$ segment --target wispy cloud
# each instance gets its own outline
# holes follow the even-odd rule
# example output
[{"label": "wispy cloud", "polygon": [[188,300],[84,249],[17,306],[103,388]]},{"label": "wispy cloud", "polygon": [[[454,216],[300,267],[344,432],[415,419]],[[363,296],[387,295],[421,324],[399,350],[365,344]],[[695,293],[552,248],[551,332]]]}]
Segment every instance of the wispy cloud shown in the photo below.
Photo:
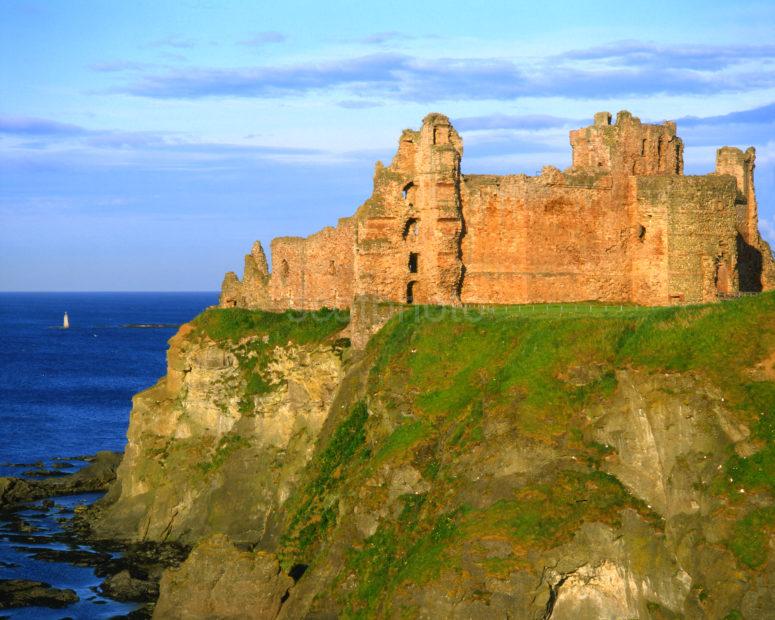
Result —
[{"label": "wispy cloud", "polygon": [[245,162],[258,160],[291,161],[321,164],[351,160],[357,157],[358,153],[339,153],[315,148],[258,144],[251,142],[227,142],[199,141],[179,132],[105,130],[87,128],[46,119],[9,117],[0,116],[0,139],[6,138],[11,147],[0,152],[0,165],[66,166],[77,161],[87,161],[94,166],[107,166],[130,162],[135,165],[183,168],[198,167],[204,162],[219,162],[227,167],[244,166]]},{"label": "wispy cloud", "polygon": [[482,116],[464,117],[453,120],[455,127],[461,131],[474,131],[504,129],[539,130],[559,128],[584,124],[587,120],[575,119],[546,115],[515,115],[494,114]]},{"label": "wispy cloud", "polygon": [[116,72],[147,70],[155,66],[149,63],[121,60],[116,60],[114,61],[108,61],[93,63],[87,67],[93,71],[109,73]]},{"label": "wispy cloud", "polygon": [[382,107],[385,105],[383,102],[364,100],[344,100],[337,103],[340,107],[348,109],[366,109],[378,107]]},{"label": "wispy cloud", "polygon": [[178,49],[186,49],[195,47],[197,43],[196,39],[175,35],[171,35],[155,40],[149,43],[149,47],[170,47]]},{"label": "wispy cloud", "polygon": [[87,134],[87,130],[76,125],[59,122],[47,119],[28,117],[20,117],[0,116],[0,135],[24,137],[55,136],[77,136]]},{"label": "wispy cloud", "polygon": [[384,32],[380,32],[369,35],[358,40],[358,42],[368,45],[380,45],[391,42],[402,41],[414,38],[414,36],[396,31],[388,31]]},{"label": "wispy cloud", "polygon": [[[699,69],[696,57],[679,51],[673,56],[686,62],[655,66],[647,62],[630,62],[628,55],[610,56],[623,62],[590,66],[571,62],[584,56],[583,52],[569,53],[568,62],[547,61],[523,62],[501,58],[421,58],[403,54],[385,52],[334,60],[281,65],[218,69],[204,67],[145,73],[139,80],[117,88],[122,92],[144,97],[191,99],[211,97],[272,98],[300,96],[313,92],[335,91],[367,97],[423,103],[448,100],[510,100],[526,97],[563,97],[575,99],[654,95],[664,93],[676,95],[742,92],[775,86],[775,64],[762,62],[756,68],[745,66],[720,70],[709,61],[705,67]],[[740,47],[733,54],[735,61],[775,58],[775,46]],[[591,57],[604,53],[587,50],[586,55]],[[719,52],[706,50],[707,58]]]},{"label": "wispy cloud", "polygon": [[775,59],[775,45],[659,45],[651,43],[631,40],[625,40],[594,47],[565,52],[556,56],[559,60],[594,61],[602,61],[621,66],[658,68],[665,69],[676,68],[698,70],[717,70],[748,61]]},{"label": "wispy cloud", "polygon": [[245,46],[260,47],[269,44],[273,44],[285,42],[288,38],[285,34],[275,31],[265,31],[256,33],[238,43]]},{"label": "wispy cloud", "polygon": [[689,127],[700,125],[717,125],[740,124],[771,124],[775,123],[775,102],[763,106],[747,110],[731,112],[727,114],[708,117],[687,116],[682,118],[678,121],[682,126]]}]

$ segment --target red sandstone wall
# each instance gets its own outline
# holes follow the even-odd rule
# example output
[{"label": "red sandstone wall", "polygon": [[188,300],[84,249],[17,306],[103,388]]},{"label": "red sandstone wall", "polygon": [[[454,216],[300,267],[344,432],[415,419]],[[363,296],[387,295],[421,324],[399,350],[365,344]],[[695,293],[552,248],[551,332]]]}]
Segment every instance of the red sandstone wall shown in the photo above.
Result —
[{"label": "red sandstone wall", "polygon": [[[653,176],[636,178],[636,187],[638,212],[645,228],[644,245],[647,249],[656,244],[660,249],[659,253],[667,262],[667,278],[651,293],[634,299],[638,304],[657,305],[679,302],[696,303],[715,300],[721,294],[737,293],[737,217],[734,205],[736,189],[734,181],[728,177],[699,176],[682,177]],[[653,270],[651,256],[647,255],[643,265],[643,271]]]},{"label": "red sandstone wall", "polygon": [[626,210],[611,201],[611,176],[583,177],[547,170],[540,177],[512,176],[465,176],[463,186],[463,213],[467,231],[462,242],[462,257],[466,267],[462,293],[463,303],[520,303],[591,300],[620,301],[628,299],[627,244],[628,222]]},{"label": "red sandstone wall", "polygon": [[[412,303],[459,304],[459,286],[462,270],[459,247],[462,224],[460,212],[459,177],[462,141],[445,116],[430,113],[424,120],[420,132],[405,131],[399,144],[399,150],[388,168],[378,164],[374,179],[374,194],[357,212],[356,263],[356,295],[371,295],[383,300],[405,303],[411,295]],[[411,255],[415,255],[416,271],[412,270]]]},{"label": "red sandstone wall", "polygon": [[313,309],[323,307],[348,308],[353,298],[353,279],[354,221],[350,218],[341,220],[336,228],[326,228],[308,238],[290,237],[275,238],[272,243],[272,273],[269,283],[269,295],[276,307],[285,308]]},{"label": "red sandstone wall", "polygon": [[622,111],[617,114],[616,125],[610,125],[611,115],[604,112],[596,114],[594,125],[569,132],[573,155],[573,168],[584,168],[605,171],[609,170],[616,174],[646,175],[665,174],[683,174],[683,144],[676,134],[676,126],[674,122],[666,122],[660,125],[644,124],[628,112]]},{"label": "red sandstone wall", "polygon": [[246,258],[243,282],[232,272],[225,277],[220,304],[281,310],[287,308],[349,307],[354,297],[366,296],[380,301],[407,302],[435,304],[565,302],[593,300],[651,305],[707,301],[742,290],[775,288],[775,262],[759,233],[753,182],[754,150],[719,149],[716,174],[703,177],[683,177],[682,142],[675,134],[675,124],[645,125],[627,112],[620,112],[613,126],[609,113],[597,113],[594,125],[570,132],[574,166],[564,173],[547,167],[539,177],[470,175],[461,177],[462,140],[444,115],[428,114],[420,131],[405,130],[390,166],[376,165],[373,194],[352,217],[305,239],[282,237],[272,242],[273,273],[268,275],[260,243]]}]

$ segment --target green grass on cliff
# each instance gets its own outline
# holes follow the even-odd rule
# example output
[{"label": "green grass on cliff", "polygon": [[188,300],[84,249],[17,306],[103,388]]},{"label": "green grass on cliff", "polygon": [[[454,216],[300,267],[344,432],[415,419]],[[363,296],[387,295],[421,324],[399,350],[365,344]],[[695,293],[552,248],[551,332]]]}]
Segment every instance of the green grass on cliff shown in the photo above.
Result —
[{"label": "green grass on cliff", "polygon": [[[736,500],[738,486],[772,493],[775,476],[775,382],[759,379],[751,369],[775,349],[775,294],[770,293],[715,305],[675,308],[608,308],[597,306],[557,309],[496,308],[471,316],[441,308],[423,308],[395,318],[371,343],[377,357],[370,377],[370,391],[408,413],[388,437],[378,454],[391,453],[400,461],[402,449],[410,453],[425,445],[436,445],[435,454],[450,461],[466,453],[467,445],[487,442],[480,429],[483,418],[499,419],[517,424],[521,433],[540,443],[568,446],[578,440],[580,451],[594,467],[609,449],[584,440],[579,430],[585,423],[581,412],[587,404],[602,402],[617,387],[613,369],[629,367],[668,372],[697,373],[718,387],[739,419],[750,428],[760,450],[748,458],[730,455],[722,480],[734,479],[734,485],[720,489]],[[755,539],[773,525],[771,511],[746,521]],[[752,565],[743,553],[743,542],[729,544],[741,562]],[[577,523],[576,516],[568,512],[566,523]],[[562,504],[561,497],[550,500]]]},{"label": "green grass on cliff", "polygon": [[[415,307],[392,319],[370,342],[365,356],[369,363],[367,394],[387,410],[374,422],[358,408],[345,415],[309,470],[308,482],[290,501],[289,528],[280,549],[285,564],[314,562],[314,551],[324,544],[340,506],[353,499],[341,494],[378,480],[380,472],[410,464],[430,486],[427,492],[403,496],[404,509],[397,518],[382,518],[375,533],[349,554],[341,579],[350,578],[342,604],[346,616],[369,617],[388,611],[378,608],[389,592],[455,568],[455,557],[470,557],[479,540],[489,536],[510,541],[513,553],[501,558],[482,558],[480,565],[492,575],[501,575],[525,562],[526,549],[562,545],[584,521],[615,523],[623,507],[631,508],[658,529],[662,522],[615,478],[601,471],[604,461],[615,456],[611,448],[592,441],[588,411],[605,402],[617,388],[616,369],[695,374],[719,390],[738,421],[748,427],[757,452],[746,458],[731,453],[712,488],[734,509],[727,545],[743,567],[758,567],[766,560],[766,541],[775,526],[775,513],[745,503],[754,492],[772,495],[775,475],[775,383],[755,371],[756,365],[775,350],[775,294],[769,293],[714,305],[673,308],[605,307],[585,304],[574,307],[506,307],[464,311],[447,308]],[[519,493],[476,502],[449,499],[463,495],[461,468],[474,467],[467,457],[487,458],[488,427],[507,427],[526,444],[573,455],[573,460],[524,485]],[[378,511],[388,499],[384,484],[359,497],[365,513]],[[745,497],[736,490],[741,485],[749,491]]]},{"label": "green grass on cliff", "polygon": [[235,308],[221,309],[208,309],[193,321],[195,332],[217,342],[229,344],[237,358],[245,380],[240,406],[242,414],[251,414],[254,397],[271,391],[272,387],[265,372],[275,346],[286,346],[290,342],[299,345],[329,341],[349,323],[348,311],[325,309],[314,311],[299,311],[291,310],[281,313]]},{"label": "green grass on cliff", "polygon": [[616,524],[621,509],[631,507],[650,520],[658,519],[643,503],[633,498],[615,477],[596,471],[585,473],[563,470],[543,483],[526,485],[512,498],[499,500],[480,510],[465,504],[449,513],[440,508],[443,495],[436,492],[401,496],[405,506],[396,521],[383,520],[376,532],[361,546],[352,550],[347,561],[348,571],[358,575],[358,585],[345,600],[345,617],[364,618],[388,615],[378,606],[404,583],[421,584],[438,577],[443,570],[462,569],[460,558],[476,562],[479,556],[474,548],[484,540],[506,540],[513,550],[506,557],[481,561],[491,575],[507,579],[510,572],[529,566],[525,558],[526,549],[547,548],[568,541],[581,522],[594,521]]},{"label": "green grass on cliff", "polygon": [[335,430],[325,449],[317,455],[312,464],[315,475],[302,492],[303,501],[296,506],[281,543],[284,550],[281,559],[285,561],[286,569],[306,556],[309,547],[318,541],[335,521],[338,505],[337,497],[333,492],[344,477],[345,471],[354,456],[365,443],[365,425],[368,418],[368,411],[364,402],[359,401],[353,407],[345,419]]},{"label": "green grass on cliff", "polygon": [[228,341],[235,343],[248,336],[266,335],[271,345],[284,345],[289,341],[300,344],[325,340],[345,327],[349,321],[349,312],[341,310],[322,309],[315,311],[306,311],[290,310],[280,313],[269,312],[239,308],[210,308],[194,320],[194,328],[215,341]]}]

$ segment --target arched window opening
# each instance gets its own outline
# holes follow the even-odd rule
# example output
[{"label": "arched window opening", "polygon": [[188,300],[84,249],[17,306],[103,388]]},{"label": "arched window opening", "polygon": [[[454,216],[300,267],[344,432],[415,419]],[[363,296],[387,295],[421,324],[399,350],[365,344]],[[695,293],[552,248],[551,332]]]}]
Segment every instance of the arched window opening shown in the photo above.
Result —
[{"label": "arched window opening", "polygon": [[418,220],[415,218],[409,218],[406,222],[403,233],[403,239],[417,238],[419,228],[418,225]]},{"label": "arched window opening", "polygon": [[402,198],[407,201],[410,197],[410,193],[412,189],[413,191],[414,186],[414,182],[408,182],[410,183],[406,184],[402,190]]},{"label": "arched window opening", "polygon": [[409,256],[408,267],[410,273],[418,273],[418,265],[419,253],[410,253]]},{"label": "arched window opening", "polygon": [[336,265],[334,260],[330,260],[329,263],[328,272],[331,276],[336,274]]},{"label": "arched window opening", "polygon": [[646,233],[646,229],[643,225],[639,225],[638,230],[638,237],[639,241],[643,242],[645,238]]},{"label": "arched window opening", "polygon": [[407,284],[406,297],[406,304],[413,304],[415,299],[416,293],[416,289],[417,281],[411,281]]},{"label": "arched window opening", "polygon": [[281,260],[280,272],[281,278],[284,283],[287,279],[289,274],[289,265],[286,259]]}]

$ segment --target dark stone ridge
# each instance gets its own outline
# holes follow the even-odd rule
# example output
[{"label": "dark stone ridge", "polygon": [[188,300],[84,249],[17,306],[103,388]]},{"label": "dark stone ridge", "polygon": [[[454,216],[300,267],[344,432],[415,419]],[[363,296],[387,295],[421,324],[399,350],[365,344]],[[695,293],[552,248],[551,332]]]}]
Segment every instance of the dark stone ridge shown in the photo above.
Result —
[{"label": "dark stone ridge", "polygon": [[30,606],[41,606],[53,608],[61,608],[76,602],[80,599],[73,590],[52,588],[48,583],[26,580],[0,580],[0,609],[6,609]]},{"label": "dark stone ridge", "polygon": [[[96,454],[92,462],[81,470],[69,475],[64,475],[59,471],[52,471],[53,477],[35,480],[12,477],[0,477],[0,508],[6,508],[22,502],[35,500],[54,496],[67,495],[90,492],[105,491],[116,476],[116,469],[121,459],[121,453],[102,451]],[[85,456],[82,460],[88,460]]]}]

